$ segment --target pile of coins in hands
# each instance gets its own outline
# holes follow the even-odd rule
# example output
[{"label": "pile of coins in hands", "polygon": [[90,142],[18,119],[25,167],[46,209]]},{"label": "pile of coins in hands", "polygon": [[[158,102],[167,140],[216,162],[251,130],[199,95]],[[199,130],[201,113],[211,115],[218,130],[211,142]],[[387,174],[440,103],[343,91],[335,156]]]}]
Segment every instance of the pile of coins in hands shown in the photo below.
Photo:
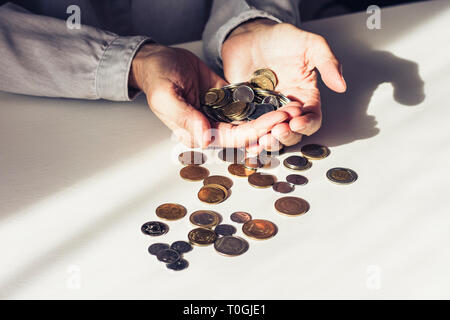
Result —
[{"label": "pile of coins in hands", "polygon": [[266,113],[273,111],[290,102],[288,98],[282,94],[274,91],[277,84],[277,79],[275,74],[269,69],[259,69],[254,72],[249,82],[246,82],[228,85],[221,88],[211,88],[205,94],[201,96],[202,110],[212,120],[218,122],[234,122],[254,120]]},{"label": "pile of coins in hands", "polygon": [[[248,251],[249,243],[246,239],[234,235],[237,231],[236,227],[230,224],[223,224],[221,214],[212,210],[196,210],[189,215],[189,222],[196,227],[187,233],[187,241],[177,241],[170,245],[162,243],[156,243],[151,245],[148,250],[152,254],[157,256],[158,260],[166,263],[168,268],[174,270],[184,270],[189,263],[181,256],[192,249],[191,245],[200,246],[212,245],[219,254],[227,256],[238,256]],[[243,149],[231,148],[225,148],[218,151],[218,156],[223,162],[228,163],[228,172],[235,177],[246,178],[251,187],[260,188],[271,188],[278,193],[290,193],[294,191],[296,186],[305,186],[309,180],[301,174],[294,173],[287,175],[285,181],[278,181],[276,176],[257,171],[276,167],[281,163],[277,156],[268,153],[250,157]],[[199,200],[204,203],[212,205],[225,201],[230,197],[233,180],[228,177],[219,175],[210,175],[210,171],[203,166],[207,161],[205,153],[195,151],[187,151],[180,154],[178,158],[183,167],[180,171],[180,177],[187,181],[202,181],[203,184],[197,194]],[[238,211],[231,214],[229,218],[233,223],[242,224],[242,233],[250,239],[265,240],[273,237],[278,233],[278,228],[273,222],[263,219],[255,219],[248,212]],[[283,163],[284,167],[292,171],[301,172],[310,169],[315,161],[329,157],[330,151],[327,147],[317,144],[306,144],[301,149],[301,155],[290,155],[284,158]],[[274,204],[275,211],[286,216],[299,216],[306,213],[311,209],[309,203],[300,197],[292,196],[285,196],[276,200]],[[156,210],[156,214],[160,219],[168,221],[183,219],[187,213],[186,208],[180,204],[172,203],[167,203],[159,206]],[[326,173],[326,177],[332,182],[339,184],[350,184],[357,180],[357,173],[350,169],[337,167],[329,169]],[[144,224],[140,230],[145,234],[153,237],[166,234],[169,230],[169,225],[160,221],[151,221]],[[283,154],[283,150],[277,154]]]}]

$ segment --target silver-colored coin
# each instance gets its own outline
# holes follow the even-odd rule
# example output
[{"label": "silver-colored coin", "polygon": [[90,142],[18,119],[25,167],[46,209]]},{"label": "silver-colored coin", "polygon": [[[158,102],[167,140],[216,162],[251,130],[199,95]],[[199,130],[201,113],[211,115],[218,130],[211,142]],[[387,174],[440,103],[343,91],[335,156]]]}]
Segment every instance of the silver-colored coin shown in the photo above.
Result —
[{"label": "silver-colored coin", "polygon": [[242,254],[246,252],[249,247],[249,243],[244,239],[239,237],[231,236],[224,236],[219,238],[215,241],[214,246],[215,250],[219,253],[226,256],[237,256]]},{"label": "silver-colored coin", "polygon": [[233,226],[228,224],[220,224],[216,226],[214,230],[215,231],[217,235],[224,236],[230,236],[236,233],[237,229]]},{"label": "silver-colored coin", "polygon": [[276,108],[280,107],[279,106],[279,103],[277,97],[275,96],[267,96],[263,98],[262,103],[265,104],[271,104]]},{"label": "silver-colored coin", "polygon": [[180,259],[180,255],[176,250],[170,249],[166,249],[159,251],[157,255],[157,259],[165,263],[172,263]]},{"label": "silver-colored coin", "polygon": [[166,265],[168,269],[175,270],[173,271],[178,271],[186,269],[189,265],[188,261],[184,259],[180,259],[172,263],[169,263]]},{"label": "silver-colored coin", "polygon": [[161,251],[167,249],[169,249],[169,245],[165,243],[155,243],[151,245],[150,245],[148,249],[148,252],[152,255],[156,255]]},{"label": "silver-colored coin", "polygon": [[338,167],[339,168],[333,168],[327,171],[326,175],[329,180],[335,183],[340,184],[349,184],[354,182],[357,180],[358,176],[356,172],[350,169],[346,168],[342,168]]},{"label": "silver-colored coin", "polygon": [[249,87],[245,85],[244,85],[237,87],[233,92],[233,99],[236,101],[248,102],[252,102],[254,98],[254,94],[253,90]]},{"label": "silver-colored coin", "polygon": [[257,104],[255,107],[255,111],[251,114],[248,117],[249,120],[255,120],[261,116],[265,114],[275,110],[275,107],[271,104]]}]

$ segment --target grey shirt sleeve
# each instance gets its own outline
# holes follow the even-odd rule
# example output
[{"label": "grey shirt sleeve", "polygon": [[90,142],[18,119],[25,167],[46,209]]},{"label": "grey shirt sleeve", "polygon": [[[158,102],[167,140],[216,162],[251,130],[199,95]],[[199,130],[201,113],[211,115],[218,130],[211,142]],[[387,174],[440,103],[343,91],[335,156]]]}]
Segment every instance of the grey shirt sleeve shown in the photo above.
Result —
[{"label": "grey shirt sleeve", "polygon": [[64,20],[33,14],[18,6],[9,3],[0,7],[0,90],[10,92],[42,96],[94,99],[106,99],[120,101],[131,100],[137,93],[128,89],[128,79],[131,62],[138,48],[150,39],[142,36],[123,37],[90,26],[82,25],[80,29],[69,29]]},{"label": "grey shirt sleeve", "polygon": [[221,50],[223,43],[230,32],[241,24],[250,20],[257,18],[266,18],[278,22],[285,22],[299,25],[300,21],[299,8],[300,0],[214,0],[209,19],[203,34],[203,45],[204,55],[209,65],[217,70],[222,68]]}]

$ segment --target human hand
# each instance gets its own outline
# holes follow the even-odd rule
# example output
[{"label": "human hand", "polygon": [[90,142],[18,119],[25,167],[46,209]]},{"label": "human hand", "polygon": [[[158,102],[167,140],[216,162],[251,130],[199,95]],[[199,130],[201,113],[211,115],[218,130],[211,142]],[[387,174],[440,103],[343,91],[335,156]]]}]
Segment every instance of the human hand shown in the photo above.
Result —
[{"label": "human hand", "polygon": [[253,143],[266,134],[277,124],[287,120],[288,115],[281,111],[276,111],[266,116],[251,122],[239,125],[233,125],[226,123],[217,123],[211,124],[204,114],[199,110],[200,106],[199,95],[212,87],[222,87],[227,83],[209,68],[197,57],[192,53],[184,49],[168,47],[156,44],[147,44],[140,48],[132,62],[129,80],[129,86],[143,90],[146,94],[148,103],[151,109],[174,133],[184,144],[190,147],[207,147],[213,140],[216,145],[227,147],[240,147]]},{"label": "human hand", "polygon": [[293,101],[279,109],[287,113],[289,117],[286,122],[275,125],[269,133],[259,138],[258,143],[253,145],[252,149],[257,152],[263,149],[270,150],[276,150],[285,145],[294,145],[301,140],[302,135],[311,135],[320,128],[322,119],[320,95],[317,85],[317,68],[320,73],[323,81],[331,89],[337,92],[345,92],[346,84],[342,74],[341,66],[324,38],[318,35],[301,30],[290,24],[278,23],[265,19],[258,19],[241,25],[232,32],[222,46],[222,57],[225,77],[230,82],[241,82],[249,79],[251,74],[257,69],[268,68],[275,72],[279,81],[276,89],[287,96]]}]

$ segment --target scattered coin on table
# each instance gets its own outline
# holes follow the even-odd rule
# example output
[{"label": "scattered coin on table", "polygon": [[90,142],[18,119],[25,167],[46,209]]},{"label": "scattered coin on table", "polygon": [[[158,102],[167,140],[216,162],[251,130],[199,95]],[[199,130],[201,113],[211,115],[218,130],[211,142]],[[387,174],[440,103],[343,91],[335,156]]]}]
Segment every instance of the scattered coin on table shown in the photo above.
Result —
[{"label": "scattered coin on table", "polygon": [[256,172],[248,177],[248,181],[251,186],[258,188],[267,188],[272,186],[276,181],[276,179],[274,175]]},{"label": "scattered coin on table", "polygon": [[188,233],[188,238],[190,243],[199,246],[205,246],[213,244],[217,237],[216,233],[213,230],[205,228],[200,227],[192,230]]},{"label": "scattered coin on table", "polygon": [[224,236],[217,239],[214,243],[214,247],[217,252],[225,256],[237,256],[242,254],[247,251],[249,247],[249,243],[244,239],[240,237],[232,236]]},{"label": "scattered coin on table", "polygon": [[295,156],[290,156],[286,158],[283,162],[284,166],[289,169],[295,170],[299,170],[301,171],[309,169],[312,165],[312,163],[306,158],[301,156],[297,156],[293,155]]},{"label": "scattered coin on table", "polygon": [[289,182],[279,181],[280,182],[275,182],[272,187],[274,191],[281,193],[289,193],[293,191],[294,190],[294,186],[290,183]]},{"label": "scattered coin on table", "polygon": [[254,169],[250,169],[246,168],[243,164],[239,164],[233,163],[228,166],[228,172],[233,175],[240,177],[247,177],[251,175],[257,171]]},{"label": "scattered coin on table", "polygon": [[167,263],[172,263],[180,259],[180,254],[176,251],[172,249],[164,249],[160,251],[159,251],[157,255],[157,259],[162,262]]},{"label": "scattered coin on table", "polygon": [[228,190],[224,187],[222,185],[214,184],[207,184],[209,185],[205,185],[199,190],[198,195],[199,200],[206,203],[211,204],[217,204],[225,200],[228,196]]},{"label": "scattered coin on table", "polygon": [[208,210],[199,210],[192,213],[189,218],[190,222],[194,225],[206,228],[211,228],[219,224],[222,220],[222,218],[220,214],[214,211]]},{"label": "scattered coin on table", "polygon": [[212,184],[216,184],[221,185],[227,189],[231,189],[233,182],[230,178],[223,176],[217,175],[213,175],[204,179],[203,182],[204,185]]},{"label": "scattered coin on table", "polygon": [[187,151],[180,154],[179,153],[178,159],[182,165],[201,165],[205,163],[206,161],[206,155],[200,152],[192,151]]},{"label": "scattered coin on table", "polygon": [[180,171],[180,175],[184,180],[193,181],[198,181],[203,180],[207,177],[209,176],[209,171],[205,168],[201,166],[195,165],[190,165],[183,167]]},{"label": "scattered coin on table", "polygon": [[142,225],[141,230],[144,234],[151,236],[160,236],[166,234],[169,230],[169,228],[167,224],[157,221],[149,221],[151,222],[147,222]]},{"label": "scattered coin on table", "polygon": [[305,213],[308,212],[308,211],[310,207],[308,202],[301,198],[297,197],[284,197],[277,200],[276,201],[274,205],[276,210],[280,213],[286,215],[291,216],[300,215]]},{"label": "scattered coin on table", "polygon": [[185,207],[179,204],[171,203],[166,203],[157,207],[156,212],[156,214],[159,218],[167,220],[177,220],[182,218],[186,215],[187,211]]},{"label": "scattered coin on table", "polygon": [[180,258],[180,259],[174,262],[166,264],[167,268],[176,271],[180,271],[186,269],[189,265],[188,261],[184,259]]},{"label": "scattered coin on table", "polygon": [[308,179],[305,176],[297,174],[291,174],[286,177],[286,181],[295,185],[304,185],[308,183]]},{"label": "scattered coin on table", "polygon": [[250,238],[258,240],[263,240],[271,238],[275,236],[278,230],[275,224],[267,220],[259,219],[254,219],[256,220],[251,220],[245,223],[242,228],[243,233]]},{"label": "scattered coin on table", "polygon": [[181,254],[186,253],[192,250],[192,248],[191,244],[185,241],[179,240],[181,241],[176,241],[171,244],[170,249],[172,249],[176,251]]},{"label": "scattered coin on table", "polygon": [[324,159],[325,158],[330,154],[330,150],[326,147],[318,144],[306,144],[308,145],[304,145],[301,149],[303,156],[309,159],[316,160]]},{"label": "scattered coin on table", "polygon": [[239,211],[231,214],[230,218],[233,222],[240,223],[244,223],[252,219],[251,215],[248,213],[240,211]]},{"label": "scattered coin on table", "polygon": [[170,248],[168,244],[164,243],[155,243],[151,245],[150,245],[148,249],[148,252],[152,255],[157,255],[161,250],[168,249]]},{"label": "scattered coin on table", "polygon": [[349,184],[354,182],[357,180],[358,176],[355,171],[352,170],[347,168],[343,168],[337,167],[339,168],[333,168],[327,171],[326,175],[329,180],[335,183],[340,184]]},{"label": "scattered coin on table", "polygon": [[237,229],[233,226],[228,224],[220,224],[216,226],[214,230],[217,235],[222,236],[230,236],[236,233]]}]

